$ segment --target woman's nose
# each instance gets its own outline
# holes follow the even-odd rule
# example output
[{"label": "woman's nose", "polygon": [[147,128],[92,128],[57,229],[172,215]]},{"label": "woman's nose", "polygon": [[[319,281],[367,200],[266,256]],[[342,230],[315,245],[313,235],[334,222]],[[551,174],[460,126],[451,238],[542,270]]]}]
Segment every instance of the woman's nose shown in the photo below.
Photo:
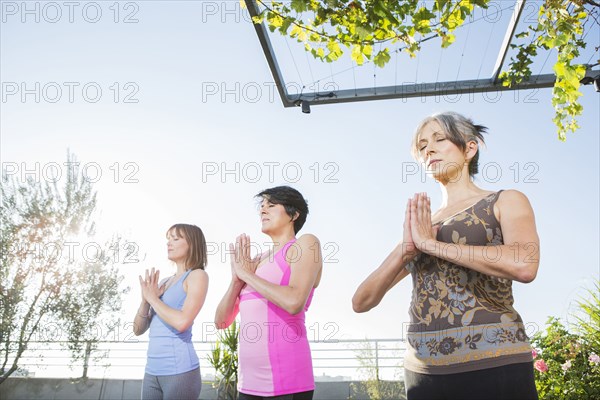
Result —
[{"label": "woman's nose", "polygon": [[435,152],[434,145],[432,143],[428,143],[426,146],[426,154],[428,155]]}]

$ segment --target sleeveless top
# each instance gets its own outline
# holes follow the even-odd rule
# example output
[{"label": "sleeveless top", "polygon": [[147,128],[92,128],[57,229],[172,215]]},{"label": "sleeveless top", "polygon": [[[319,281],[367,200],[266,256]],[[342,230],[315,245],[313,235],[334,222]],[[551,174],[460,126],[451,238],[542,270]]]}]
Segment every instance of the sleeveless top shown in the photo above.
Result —
[{"label": "sleeveless top", "polygon": [[[192,342],[192,326],[180,333],[174,328],[169,325],[156,314],[152,311],[153,314],[149,329],[149,344],[147,356],[147,363],[145,372],[151,375],[158,376],[173,375],[188,372],[199,367],[199,361]],[[188,270],[170,287],[164,292],[161,298],[165,304],[174,309],[181,310],[186,298],[186,294],[183,288],[183,283],[192,270]]]},{"label": "sleeveless top", "polygon": [[[239,294],[239,311],[240,315],[238,389],[242,393],[259,396],[276,396],[313,390],[315,389],[311,353],[305,328],[305,312],[309,308],[314,292],[314,287],[310,293],[304,308],[299,314],[292,315],[269,301],[247,284]],[[291,269],[285,257],[288,250],[295,242],[294,238],[284,246],[256,270],[256,275],[265,280],[278,285],[285,286],[289,284]]]},{"label": "sleeveless top", "polygon": [[[422,253],[407,265],[413,281],[412,301],[409,309],[410,319],[407,335],[407,348],[404,368],[414,372],[426,374],[444,374],[465,372],[517,363],[532,361],[531,347],[521,318],[513,307],[512,280],[494,277],[472,270],[442,259]],[[437,234],[437,240],[442,242],[478,246],[495,246],[504,244],[499,221],[494,216],[493,207],[501,191],[486,197],[467,209],[443,221]],[[490,260],[499,259],[497,250],[490,248],[484,253]]]}]

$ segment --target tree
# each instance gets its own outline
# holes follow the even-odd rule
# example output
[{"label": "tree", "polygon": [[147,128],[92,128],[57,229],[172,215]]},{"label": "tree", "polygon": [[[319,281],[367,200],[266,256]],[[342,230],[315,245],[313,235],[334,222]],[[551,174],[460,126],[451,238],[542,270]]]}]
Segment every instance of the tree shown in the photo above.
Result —
[{"label": "tree", "polygon": [[[297,39],[315,58],[328,62],[334,62],[342,56],[345,47],[350,50],[352,60],[361,66],[368,59],[379,67],[384,67],[391,59],[389,45],[394,45],[414,56],[421,48],[422,43],[438,36],[444,49],[455,41],[455,31],[473,14],[476,7],[487,8],[491,0],[437,0],[429,2],[418,0],[294,0],[290,2],[255,0],[263,8],[261,13],[253,18],[255,23],[266,22],[270,30]],[[559,139],[565,141],[567,132],[578,129],[576,117],[582,114],[583,109],[578,99],[581,95],[579,87],[585,75],[585,66],[574,64],[573,59],[579,55],[579,49],[586,46],[585,35],[588,21],[598,26],[597,0],[544,0],[539,13],[537,25],[528,27],[527,31],[517,34],[518,38],[531,37],[530,43],[513,44],[519,52],[510,61],[508,70],[503,72],[500,77],[504,86],[513,86],[531,77],[530,65],[538,49],[557,50],[558,55],[553,68],[556,75],[552,101],[555,111],[554,123],[557,127]],[[376,44],[380,50],[373,51]],[[417,35],[421,35],[422,39],[416,40]]]},{"label": "tree", "polygon": [[29,344],[48,326],[53,326],[66,330],[70,347],[75,357],[82,352],[81,341],[91,341],[90,337],[81,333],[105,311],[116,311],[120,306],[120,294],[125,291],[117,289],[122,279],[111,260],[106,257],[107,249],[101,249],[100,256],[90,261],[77,256],[76,251],[83,244],[76,241],[85,238],[92,238],[95,231],[93,212],[96,206],[96,194],[90,181],[77,171],[77,163],[74,156],[68,152],[64,185],[59,185],[58,179],[42,182],[39,176],[20,181],[3,172],[0,187],[2,202],[0,210],[1,233],[0,284],[0,384],[19,368],[19,362]]},{"label": "tree", "polygon": [[[118,275],[118,270],[113,255],[105,251],[99,254],[94,255],[92,262],[86,262],[75,272],[74,281],[78,283],[66,294],[65,307],[60,309],[59,318],[66,323],[67,337],[66,346],[71,352],[75,360],[83,362],[83,371],[82,378],[87,378],[91,354],[97,354],[92,358],[96,361],[105,356],[105,352],[97,352],[99,342],[107,336],[103,334],[103,328],[110,332],[121,321],[115,316],[121,308],[121,295],[127,292],[129,288],[121,289],[120,284],[123,278]],[[120,240],[116,239],[102,247],[119,249]]]}]

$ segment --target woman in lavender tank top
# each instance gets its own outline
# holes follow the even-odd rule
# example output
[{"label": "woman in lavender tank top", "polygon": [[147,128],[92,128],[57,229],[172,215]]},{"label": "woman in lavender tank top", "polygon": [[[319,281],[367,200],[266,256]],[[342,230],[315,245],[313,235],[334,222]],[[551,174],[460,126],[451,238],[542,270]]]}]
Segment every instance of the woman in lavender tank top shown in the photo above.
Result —
[{"label": "woman in lavender tank top", "polygon": [[263,191],[257,195],[261,200],[260,208],[261,230],[272,239],[273,250],[250,258],[251,239],[244,234],[237,237],[235,245],[230,245],[232,255],[232,280],[216,311],[215,322],[219,330],[228,327],[239,313],[240,319],[238,389],[240,399],[264,399],[297,400],[312,399],[315,386],[312,365],[312,359],[305,326],[305,313],[310,305],[314,291],[320,281],[322,269],[322,260],[319,240],[313,234],[305,234],[296,239],[297,234],[304,224],[308,211],[307,203],[299,191],[287,186],[280,186]]},{"label": "woman in lavender tank top", "polygon": [[365,312],[378,305],[387,291],[408,275],[412,276],[413,288],[404,365],[407,396],[408,400],[425,399],[537,399],[533,370],[532,353],[522,318],[513,306],[512,282],[530,283],[536,276],[539,264],[539,241],[532,208],[526,196],[515,190],[488,191],[478,187],[472,179],[478,170],[479,148],[486,128],[457,113],[447,112],[428,117],[421,122],[414,135],[412,149],[413,155],[439,184],[443,196],[441,208],[431,214],[430,200],[426,193],[416,193],[406,206],[403,239],[381,265],[358,288],[352,301],[355,312]]},{"label": "woman in lavender tank top", "polygon": [[167,232],[167,243],[168,259],[176,264],[177,270],[175,274],[159,282],[159,271],[146,270],[145,278],[139,277],[142,295],[142,301],[134,319],[133,331],[135,335],[141,335],[149,329],[149,342],[146,367],[142,387],[142,400],[198,399],[201,389],[201,378],[198,358],[192,342],[192,327],[194,320],[203,306],[208,288],[208,275],[204,270],[207,263],[207,250],[206,241],[201,229],[195,225],[175,224]]}]

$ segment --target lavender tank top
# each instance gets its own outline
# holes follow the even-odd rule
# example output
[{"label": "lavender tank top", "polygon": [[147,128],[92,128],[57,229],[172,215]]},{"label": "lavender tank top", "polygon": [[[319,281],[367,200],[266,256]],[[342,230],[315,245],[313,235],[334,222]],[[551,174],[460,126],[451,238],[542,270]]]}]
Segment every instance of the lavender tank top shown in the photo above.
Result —
[{"label": "lavender tank top", "polygon": [[[157,314],[153,314],[149,329],[149,344],[147,358],[146,373],[156,376],[174,375],[190,371],[199,367],[199,361],[192,342],[192,324],[185,332],[180,332],[163,321]],[[183,288],[183,283],[191,271],[191,269],[182,275],[180,279],[165,291],[161,297],[162,301],[170,307],[181,310],[186,298],[186,294]]]}]

